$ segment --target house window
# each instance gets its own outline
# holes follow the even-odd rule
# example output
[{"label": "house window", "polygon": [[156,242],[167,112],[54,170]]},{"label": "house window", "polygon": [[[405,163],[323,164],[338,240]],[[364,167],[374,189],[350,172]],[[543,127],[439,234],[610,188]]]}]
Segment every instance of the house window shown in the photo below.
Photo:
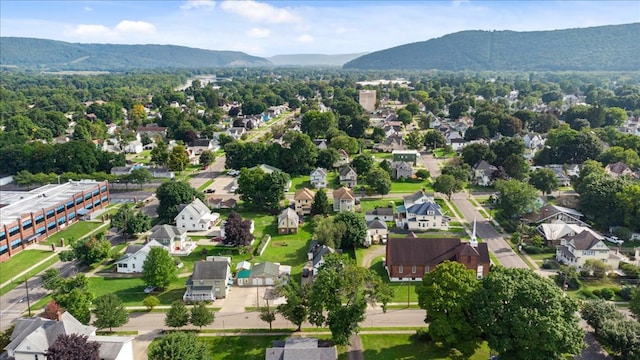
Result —
[{"label": "house window", "polygon": [[483,277],[483,265],[478,265],[477,270],[477,279],[482,279]]},{"label": "house window", "polygon": [[416,265],[412,265],[412,273],[416,273]]},{"label": "house window", "polygon": [[399,268],[399,273],[403,273],[403,265],[400,265]]},{"label": "house window", "polygon": [[133,263],[132,266],[133,269],[135,269],[135,263]]},{"label": "house window", "polygon": [[183,221],[185,218],[183,214],[181,218]]}]

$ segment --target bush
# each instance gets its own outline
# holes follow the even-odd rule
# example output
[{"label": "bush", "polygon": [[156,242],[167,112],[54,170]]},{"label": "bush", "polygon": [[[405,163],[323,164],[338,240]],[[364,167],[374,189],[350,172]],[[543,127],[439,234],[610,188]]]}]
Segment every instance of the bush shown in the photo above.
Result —
[{"label": "bush", "polygon": [[71,250],[64,250],[59,253],[59,257],[62,262],[66,262],[73,261],[75,257],[74,252]]},{"label": "bush", "polygon": [[631,264],[623,262],[620,262],[619,267],[625,274],[627,278],[638,279],[640,276],[640,268]]},{"label": "bush", "polygon": [[619,296],[626,301],[630,301],[631,299],[631,295],[634,289],[633,287],[629,286],[623,286],[619,293],[617,295]]},{"label": "bush", "polygon": [[560,265],[555,261],[544,261],[543,265],[542,266],[543,269],[552,269],[556,270],[560,268]]},{"label": "bush", "polygon": [[614,296],[614,291],[610,288],[605,288],[600,291],[600,297],[606,300],[611,300]]},{"label": "bush", "polygon": [[597,297],[601,297],[601,289],[594,289],[593,291],[593,295]]},{"label": "bush", "polygon": [[150,311],[152,311],[156,306],[160,305],[160,301],[156,296],[150,295],[152,296],[147,296],[143,301],[143,305]]},{"label": "bush", "polygon": [[524,244],[523,249],[527,254],[551,254],[556,253],[556,252],[555,248],[547,246],[539,246],[525,245]]},{"label": "bush", "polygon": [[590,299],[594,297],[594,296],[593,292],[589,289],[582,289],[584,290],[580,290],[580,292],[585,298]]},{"label": "bush", "polygon": [[415,335],[417,339],[418,340],[424,342],[431,342],[432,340],[431,336],[430,336],[428,328],[421,328],[417,330]]}]

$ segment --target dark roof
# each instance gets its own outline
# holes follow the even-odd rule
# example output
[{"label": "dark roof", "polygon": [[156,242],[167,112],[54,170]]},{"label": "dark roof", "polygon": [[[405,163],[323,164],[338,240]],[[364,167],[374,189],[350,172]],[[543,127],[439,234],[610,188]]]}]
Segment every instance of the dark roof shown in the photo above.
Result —
[{"label": "dark roof", "polygon": [[339,173],[340,177],[344,177],[349,175],[350,172],[354,172],[355,174],[355,170],[352,167],[348,166],[344,166],[346,167],[341,168]]},{"label": "dark roof", "polygon": [[578,234],[564,238],[568,241],[573,241],[574,247],[575,245],[576,250],[589,250],[594,246],[601,241],[594,236],[590,231],[584,230]]},{"label": "dark roof", "polygon": [[207,147],[210,145],[211,141],[210,139],[195,139],[191,144],[191,146],[198,146],[202,147],[203,146]]},{"label": "dark roof", "polygon": [[385,216],[393,215],[393,208],[377,208],[375,209],[366,211],[365,214],[366,215]]},{"label": "dark roof", "polygon": [[428,201],[423,203],[415,204],[411,205],[410,207],[406,209],[407,213],[419,215],[428,215],[431,210],[436,215],[442,215],[442,210],[440,206],[436,203]]},{"label": "dark roof", "polygon": [[200,261],[194,263],[194,269],[193,273],[191,277],[192,280],[201,280],[222,279],[226,279],[228,267],[228,263],[224,261]]},{"label": "dark roof", "polygon": [[319,244],[317,240],[312,240],[309,246],[308,253],[312,253],[312,264],[314,267],[322,260],[324,255],[335,252],[334,249],[324,245]]},{"label": "dark roof", "polygon": [[617,174],[621,174],[629,168],[627,165],[622,162],[615,162],[617,163],[610,164],[607,166],[609,170],[610,171]]},{"label": "dark roof", "polygon": [[394,265],[436,265],[448,260],[455,260],[458,255],[475,255],[480,257],[480,262],[486,263],[490,262],[487,245],[486,243],[478,243],[476,248],[474,248],[466,242],[462,242],[459,238],[419,238],[410,237],[406,238],[390,238],[387,242],[388,254],[387,263]]},{"label": "dark roof", "polygon": [[126,254],[133,254],[137,252],[145,246],[143,245],[130,245],[126,248],[125,253]]},{"label": "dark roof", "polygon": [[376,219],[367,223],[367,228],[370,229],[387,229],[386,223],[380,220]]}]

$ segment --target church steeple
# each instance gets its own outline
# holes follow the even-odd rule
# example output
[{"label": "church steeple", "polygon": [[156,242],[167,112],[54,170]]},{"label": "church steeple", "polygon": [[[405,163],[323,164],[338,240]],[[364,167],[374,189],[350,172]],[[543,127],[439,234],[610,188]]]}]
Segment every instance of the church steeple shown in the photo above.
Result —
[{"label": "church steeple", "polygon": [[476,220],[474,217],[473,230],[471,237],[470,244],[470,245],[474,247],[477,247],[478,244],[476,234]]}]

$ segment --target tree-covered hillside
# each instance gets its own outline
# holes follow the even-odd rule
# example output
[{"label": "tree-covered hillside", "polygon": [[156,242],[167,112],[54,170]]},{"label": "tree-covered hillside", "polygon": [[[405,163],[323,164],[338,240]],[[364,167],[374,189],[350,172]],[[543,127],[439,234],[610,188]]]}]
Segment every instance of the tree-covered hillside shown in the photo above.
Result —
[{"label": "tree-covered hillside", "polygon": [[38,68],[50,70],[116,70],[166,68],[195,68],[237,66],[261,66],[270,65],[269,61],[240,52],[207,50],[169,45],[127,45],[105,44],[83,44],[41,39],[12,37],[1,37],[0,42],[0,64],[31,68]]},{"label": "tree-covered hillside", "polygon": [[505,31],[463,31],[423,42],[408,44],[368,54],[345,64],[343,68],[356,69],[415,69],[472,70],[477,71],[494,70],[541,71],[584,70],[640,71],[640,23],[549,31],[521,32]]}]

